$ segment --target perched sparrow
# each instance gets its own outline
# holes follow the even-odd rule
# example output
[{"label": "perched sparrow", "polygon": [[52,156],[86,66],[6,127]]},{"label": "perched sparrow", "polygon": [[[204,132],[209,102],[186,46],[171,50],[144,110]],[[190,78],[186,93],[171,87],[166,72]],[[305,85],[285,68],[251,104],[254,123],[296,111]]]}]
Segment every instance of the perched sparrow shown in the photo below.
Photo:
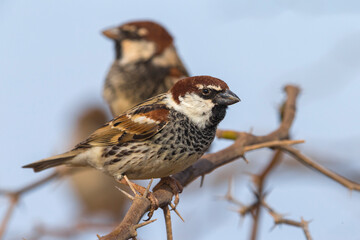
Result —
[{"label": "perched sparrow", "polygon": [[163,27],[156,23],[148,21],[137,21],[127,23],[120,26],[103,31],[103,34],[109,38],[114,40],[115,44],[116,57],[110,69],[106,78],[103,95],[105,99],[108,103],[112,112],[113,116],[117,116],[133,106],[149,98],[169,90],[178,79],[189,76],[179,57],[173,44],[173,38]]},{"label": "perched sparrow", "polygon": [[72,166],[91,166],[120,180],[126,175],[130,179],[163,178],[183,170],[198,160],[209,147],[215,136],[217,125],[225,116],[227,106],[235,103],[241,100],[234,93],[230,91],[226,83],[219,79],[208,76],[198,76],[181,79],[167,92],[152,98],[136,106],[109,122],[89,136],[89,138],[79,144],[71,151],[24,166],[26,168],[33,168],[37,172],[52,167],[65,164]]}]

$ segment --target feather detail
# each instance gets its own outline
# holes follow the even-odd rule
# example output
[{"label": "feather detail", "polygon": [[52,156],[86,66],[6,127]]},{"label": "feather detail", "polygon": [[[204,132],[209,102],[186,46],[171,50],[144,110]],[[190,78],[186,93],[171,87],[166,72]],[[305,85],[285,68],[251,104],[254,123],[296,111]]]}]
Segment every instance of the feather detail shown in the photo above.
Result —
[{"label": "feather detail", "polygon": [[169,110],[166,106],[165,102],[166,94],[163,94],[150,99],[134,107],[128,111],[114,119],[96,131],[86,140],[75,147],[75,149],[82,148],[86,148],[96,146],[108,146],[134,141],[144,141],[152,137],[164,128],[168,121]]},{"label": "feather detail", "polygon": [[[79,150],[74,150],[61,154],[57,155],[44,159],[38,161],[27,165],[23,166],[23,168],[33,168],[34,171],[37,172],[41,171],[45,169],[61,165],[65,164],[69,161],[71,160],[78,155],[78,154],[83,152],[82,150],[78,149]],[[72,164],[73,166],[75,165],[73,164]]]}]

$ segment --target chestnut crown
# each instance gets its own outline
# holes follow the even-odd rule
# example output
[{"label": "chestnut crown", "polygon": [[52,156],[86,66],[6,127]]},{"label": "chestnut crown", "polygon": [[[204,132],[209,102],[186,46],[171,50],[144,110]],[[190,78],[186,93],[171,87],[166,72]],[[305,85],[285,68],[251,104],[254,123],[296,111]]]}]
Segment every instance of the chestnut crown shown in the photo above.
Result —
[{"label": "chestnut crown", "polygon": [[224,92],[229,89],[228,85],[220,79],[209,76],[193,76],[195,77],[190,77],[179,80],[170,90],[174,101],[178,103],[180,102],[180,97],[184,97],[188,93],[195,93],[203,98],[208,99],[220,92]]},{"label": "chestnut crown", "polygon": [[125,39],[140,40],[144,39],[145,40],[150,41],[155,43],[157,47],[156,52],[159,53],[169,46],[173,43],[173,38],[164,27],[157,23],[152,21],[132,21],[119,26],[114,28],[110,28],[103,31],[104,35],[109,38],[117,41],[121,41]]}]

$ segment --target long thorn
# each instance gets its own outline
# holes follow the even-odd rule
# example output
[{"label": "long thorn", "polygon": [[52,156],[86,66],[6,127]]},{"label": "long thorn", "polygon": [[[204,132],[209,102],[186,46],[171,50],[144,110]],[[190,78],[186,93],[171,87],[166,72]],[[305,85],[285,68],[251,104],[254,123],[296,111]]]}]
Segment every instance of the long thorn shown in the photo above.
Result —
[{"label": "long thorn", "polygon": [[126,175],[124,175],[124,179],[125,179],[128,185],[134,194],[135,195],[137,195],[137,193],[132,185],[132,184],[129,180]]},{"label": "long thorn", "polygon": [[127,197],[131,200],[133,201],[135,198],[125,191],[120,188],[116,186],[115,187]]},{"label": "long thorn", "polygon": [[149,192],[149,190],[152,184],[153,180],[153,179],[152,177],[143,195],[144,197],[148,197],[147,196]]},{"label": "long thorn", "polygon": [[201,175],[200,189],[202,187],[204,182],[205,174]]},{"label": "long thorn", "polygon": [[158,219],[155,219],[151,220],[137,224],[133,227],[136,229],[137,229],[147,225],[151,223],[156,221]]},{"label": "long thorn", "polygon": [[170,203],[170,205],[172,209],[171,210],[175,212],[180,219],[184,222],[185,222],[181,215],[180,214],[177,210],[174,204],[172,203]]}]

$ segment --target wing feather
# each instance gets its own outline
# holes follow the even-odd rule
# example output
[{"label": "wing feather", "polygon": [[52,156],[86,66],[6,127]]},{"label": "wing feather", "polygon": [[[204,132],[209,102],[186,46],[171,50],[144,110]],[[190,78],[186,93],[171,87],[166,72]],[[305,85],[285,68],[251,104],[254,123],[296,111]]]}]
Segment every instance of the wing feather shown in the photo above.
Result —
[{"label": "wing feather", "polygon": [[80,148],[96,146],[107,146],[119,144],[127,142],[138,141],[144,141],[152,137],[164,128],[168,122],[168,118],[169,110],[166,106],[164,100],[167,94],[162,94],[148,100],[136,106],[119,116],[109,122],[89,136],[89,138],[75,147]]}]

